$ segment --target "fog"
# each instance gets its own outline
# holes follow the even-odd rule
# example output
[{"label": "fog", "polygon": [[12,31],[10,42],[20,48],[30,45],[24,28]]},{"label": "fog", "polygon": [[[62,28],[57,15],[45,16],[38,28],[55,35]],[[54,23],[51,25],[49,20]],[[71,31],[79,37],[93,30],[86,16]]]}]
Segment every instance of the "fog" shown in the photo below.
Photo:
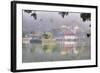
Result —
[{"label": "fog", "polygon": [[[87,37],[87,33],[91,34],[91,29],[90,24],[91,26],[91,21],[87,20],[85,21],[84,22],[80,16],[81,13],[72,12],[68,12],[68,15],[65,15],[63,18],[59,13],[59,12],[42,11],[32,11],[32,13],[35,13],[37,17],[35,19],[32,15],[31,17],[31,13],[28,13],[23,11],[22,24],[23,28],[22,26],[22,32],[26,34],[26,35],[31,33],[32,32],[38,33],[39,32],[49,32],[53,33],[54,31],[52,30],[56,29],[60,29],[63,25],[66,26],[67,26],[67,28],[73,32],[75,32],[74,28],[77,26],[79,27],[78,34],[75,34],[75,36],[78,36],[80,40],[78,41],[76,41],[76,46],[75,46],[72,48],[71,49],[75,48],[81,51],[77,54],[79,55],[72,53],[63,55],[62,51],[65,52],[63,48],[59,47],[59,44],[57,44],[54,41],[50,43],[54,43],[56,46],[57,47],[51,50],[54,50],[49,53],[46,53],[41,44],[43,43],[43,41],[42,39],[42,43],[37,44],[35,41],[35,43],[31,43],[23,44],[22,47],[23,45],[22,52],[22,61],[26,63],[27,62],[38,62],[53,61],[74,60],[81,60],[90,59],[91,43],[90,44],[91,40],[91,37]],[[57,36],[50,40],[56,39],[56,37],[59,37]],[[51,47],[53,47],[49,45],[50,41],[49,43],[48,41],[48,46],[46,48],[49,46]],[[65,42],[67,41],[62,41],[60,45],[64,42]],[[59,32],[60,31],[55,31],[55,33]],[[49,47],[48,49],[50,49]],[[67,33],[67,30],[66,31]]]}]

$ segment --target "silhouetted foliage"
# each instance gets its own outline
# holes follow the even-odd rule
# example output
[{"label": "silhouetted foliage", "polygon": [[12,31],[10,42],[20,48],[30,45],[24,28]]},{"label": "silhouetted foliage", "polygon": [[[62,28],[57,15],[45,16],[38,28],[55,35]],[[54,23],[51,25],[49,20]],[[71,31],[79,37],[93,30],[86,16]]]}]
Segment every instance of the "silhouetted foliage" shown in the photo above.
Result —
[{"label": "silhouetted foliage", "polygon": [[88,26],[91,27],[91,24]]},{"label": "silhouetted foliage", "polygon": [[91,14],[89,13],[81,13],[80,16],[81,17],[83,21],[90,20],[91,20]]},{"label": "silhouetted foliage", "polygon": [[65,14],[67,17],[68,13],[68,12],[59,12],[59,13],[64,19]]},{"label": "silhouetted foliage", "polygon": [[33,12],[31,11],[33,10],[24,10],[24,12],[29,13]]},{"label": "silhouetted foliage", "polygon": [[36,21],[37,17],[37,14],[36,13],[32,13],[31,16],[33,16],[33,17]]},{"label": "silhouetted foliage", "polygon": [[87,37],[90,37],[90,33],[87,33]]}]

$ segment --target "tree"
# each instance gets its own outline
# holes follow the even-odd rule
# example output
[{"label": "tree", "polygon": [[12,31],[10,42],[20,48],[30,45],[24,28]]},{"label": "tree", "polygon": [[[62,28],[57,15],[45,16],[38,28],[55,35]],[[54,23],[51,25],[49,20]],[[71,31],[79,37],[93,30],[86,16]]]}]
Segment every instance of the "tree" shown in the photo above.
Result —
[{"label": "tree", "polygon": [[65,14],[67,17],[68,13],[68,12],[59,12],[59,13],[64,19]]},{"label": "tree", "polygon": [[80,16],[81,17],[83,21],[90,20],[91,20],[91,14],[89,13],[81,13]]},{"label": "tree", "polygon": [[[81,13],[80,16],[84,22],[88,20],[90,21],[91,19],[91,14],[89,13]],[[86,33],[86,35],[88,38],[92,35],[90,33]],[[91,27],[91,24],[88,26]]]}]

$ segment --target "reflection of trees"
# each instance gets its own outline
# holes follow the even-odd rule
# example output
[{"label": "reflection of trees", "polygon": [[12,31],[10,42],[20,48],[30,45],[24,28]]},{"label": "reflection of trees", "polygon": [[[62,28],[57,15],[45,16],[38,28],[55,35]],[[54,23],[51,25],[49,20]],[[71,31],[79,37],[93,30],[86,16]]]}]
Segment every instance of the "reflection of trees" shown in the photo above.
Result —
[{"label": "reflection of trees", "polygon": [[43,48],[44,51],[47,51],[49,47],[47,46],[49,45],[44,45]]},{"label": "reflection of trees", "polygon": [[89,13],[81,13],[80,16],[81,17],[83,21],[90,20],[91,20],[91,14]]},{"label": "reflection of trees", "polygon": [[51,37],[53,37],[52,33],[48,32],[46,32],[43,34],[42,41],[42,46],[43,50],[47,53],[51,53],[52,51],[55,47],[56,43],[54,39]]}]

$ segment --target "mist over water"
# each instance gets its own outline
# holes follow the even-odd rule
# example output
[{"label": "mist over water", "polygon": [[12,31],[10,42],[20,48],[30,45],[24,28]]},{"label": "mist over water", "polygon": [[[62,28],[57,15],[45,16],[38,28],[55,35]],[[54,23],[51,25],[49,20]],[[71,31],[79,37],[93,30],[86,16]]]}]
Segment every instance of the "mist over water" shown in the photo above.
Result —
[{"label": "mist over water", "polygon": [[[24,35],[22,38],[24,39],[28,39],[28,42],[24,41],[24,43],[22,43],[23,48],[22,49],[22,59],[23,63],[32,62],[40,62],[53,61],[76,60],[83,60],[90,59],[91,43],[91,37],[87,37],[88,34],[87,33],[91,34],[91,28],[89,26],[91,23],[92,22],[88,20],[84,22],[80,16],[81,13],[72,12],[68,12],[68,15],[65,15],[63,18],[59,13],[59,12],[40,11],[34,11],[33,9],[32,13],[36,14],[37,18],[36,19],[30,15],[32,14],[30,13],[28,13],[23,10],[22,25],[22,31]],[[71,44],[71,46],[64,44],[67,42],[69,43],[70,41],[75,42],[75,45]],[[78,37],[78,41],[76,38],[73,40],[72,36]],[[69,36],[70,36],[70,39],[67,39],[64,37]],[[43,37],[44,33],[47,38],[45,38]],[[57,39],[59,39],[62,41],[57,41]],[[71,47],[72,45],[72,49]],[[30,35],[32,36],[29,36]],[[45,43],[46,42],[48,43]]]}]

